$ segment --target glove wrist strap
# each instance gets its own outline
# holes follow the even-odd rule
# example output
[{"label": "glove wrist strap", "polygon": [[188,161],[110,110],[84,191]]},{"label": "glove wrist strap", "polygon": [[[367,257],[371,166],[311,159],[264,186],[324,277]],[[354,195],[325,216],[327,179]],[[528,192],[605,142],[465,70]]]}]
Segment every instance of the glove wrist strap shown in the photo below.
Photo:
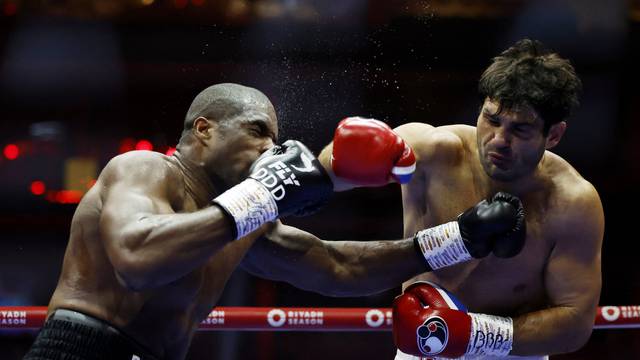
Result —
[{"label": "glove wrist strap", "polygon": [[414,240],[431,269],[435,270],[472,259],[472,257],[466,248],[460,232],[459,226],[457,220],[420,231],[415,235]]},{"label": "glove wrist strap", "polygon": [[214,199],[213,202],[221,206],[226,213],[234,219],[236,230],[235,238],[238,239],[250,233],[266,222],[273,221],[278,217],[278,210],[276,202],[269,190],[258,181],[253,179],[249,178],[228,190]]},{"label": "glove wrist strap", "polygon": [[488,355],[501,357],[508,355],[512,349],[513,341],[513,320],[509,317],[504,317],[482,314],[469,313],[471,320],[471,332],[466,354],[473,355]]}]

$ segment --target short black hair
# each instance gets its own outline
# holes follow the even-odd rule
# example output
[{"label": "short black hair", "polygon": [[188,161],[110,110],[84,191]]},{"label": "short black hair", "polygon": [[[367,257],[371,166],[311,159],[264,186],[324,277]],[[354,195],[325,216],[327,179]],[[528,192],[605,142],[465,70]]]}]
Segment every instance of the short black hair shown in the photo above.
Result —
[{"label": "short black hair", "polygon": [[579,104],[578,95],[582,88],[582,84],[573,67],[569,61],[545,48],[539,40],[522,39],[493,59],[491,65],[484,71],[479,82],[479,92],[483,100],[487,98],[499,102],[499,112],[505,109],[512,109],[522,106],[530,106],[539,114],[544,122],[543,132],[546,135],[552,125],[568,119],[572,112]]},{"label": "short black hair", "polygon": [[200,92],[193,100],[185,116],[183,127],[182,138],[193,128],[194,121],[199,117],[204,117],[208,119],[222,123],[227,120],[231,119],[240,114],[249,106],[259,103],[271,104],[266,95],[254,88],[232,83],[222,83],[210,86]]}]

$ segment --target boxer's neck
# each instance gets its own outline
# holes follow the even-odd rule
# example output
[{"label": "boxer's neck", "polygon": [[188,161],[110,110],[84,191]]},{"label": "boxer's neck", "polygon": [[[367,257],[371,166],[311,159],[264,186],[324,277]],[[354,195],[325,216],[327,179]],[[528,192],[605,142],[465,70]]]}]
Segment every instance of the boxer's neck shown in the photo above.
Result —
[{"label": "boxer's neck", "polygon": [[218,195],[219,191],[210,178],[204,166],[204,163],[191,160],[188,149],[181,148],[181,149],[174,152],[173,157],[177,160],[176,162],[184,176],[186,190],[194,199],[200,208],[207,205],[212,198]]}]

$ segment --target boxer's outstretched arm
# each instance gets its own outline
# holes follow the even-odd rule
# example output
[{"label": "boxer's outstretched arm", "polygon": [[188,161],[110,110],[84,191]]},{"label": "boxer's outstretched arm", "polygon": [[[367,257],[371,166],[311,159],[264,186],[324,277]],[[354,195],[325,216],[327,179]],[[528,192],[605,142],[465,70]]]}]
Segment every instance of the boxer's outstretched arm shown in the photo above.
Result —
[{"label": "boxer's outstretched arm", "polygon": [[268,239],[258,239],[242,261],[243,268],[257,276],[280,281],[285,281],[299,288],[324,294],[330,296],[363,296],[378,293],[398,286],[409,278],[428,270],[423,259],[417,255],[412,239],[389,241],[324,241],[311,234],[290,226],[283,225],[277,221],[272,230],[267,233]]},{"label": "boxer's outstretched arm", "polygon": [[563,218],[553,222],[557,224],[553,233],[557,234],[555,246],[551,253],[544,275],[546,288],[551,306],[547,309],[527,314],[514,318],[514,340],[512,354],[519,355],[531,355],[543,353],[559,353],[575,351],[584,345],[588,339],[592,330],[601,288],[601,251],[604,229],[604,217],[601,203],[596,191],[592,186],[588,184],[587,195],[574,204]]},{"label": "boxer's outstretched arm", "polygon": [[313,235],[295,228],[275,223],[264,239],[258,241],[244,259],[244,267],[256,275],[276,280],[286,281],[298,287],[334,296],[355,296],[372,294],[397,286],[401,282],[420,273],[485,256],[492,252],[499,257],[511,257],[517,255],[524,245],[524,211],[519,199],[505,193],[498,193],[488,200],[483,200],[460,215],[457,220],[419,231],[413,238],[393,241],[323,241]]},{"label": "boxer's outstretched arm", "polygon": [[[100,232],[105,248],[119,280],[128,288],[139,290],[156,287],[178,279],[204,263],[214,254],[233,239],[229,220],[216,205],[191,213],[175,213],[170,204],[180,182],[175,173],[169,169],[167,163],[155,155],[140,153],[131,153],[114,158],[104,169],[96,186],[102,186],[103,207],[100,222]],[[261,231],[248,236],[246,242],[260,235]]]}]

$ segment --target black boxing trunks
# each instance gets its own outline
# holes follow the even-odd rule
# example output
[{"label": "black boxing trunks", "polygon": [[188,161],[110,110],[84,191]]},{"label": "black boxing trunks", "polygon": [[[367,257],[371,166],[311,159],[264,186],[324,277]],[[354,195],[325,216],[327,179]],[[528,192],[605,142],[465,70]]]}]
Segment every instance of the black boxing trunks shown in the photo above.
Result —
[{"label": "black boxing trunks", "polygon": [[23,360],[159,360],[142,346],[108,323],[79,312],[63,309],[58,309],[49,317]]}]

